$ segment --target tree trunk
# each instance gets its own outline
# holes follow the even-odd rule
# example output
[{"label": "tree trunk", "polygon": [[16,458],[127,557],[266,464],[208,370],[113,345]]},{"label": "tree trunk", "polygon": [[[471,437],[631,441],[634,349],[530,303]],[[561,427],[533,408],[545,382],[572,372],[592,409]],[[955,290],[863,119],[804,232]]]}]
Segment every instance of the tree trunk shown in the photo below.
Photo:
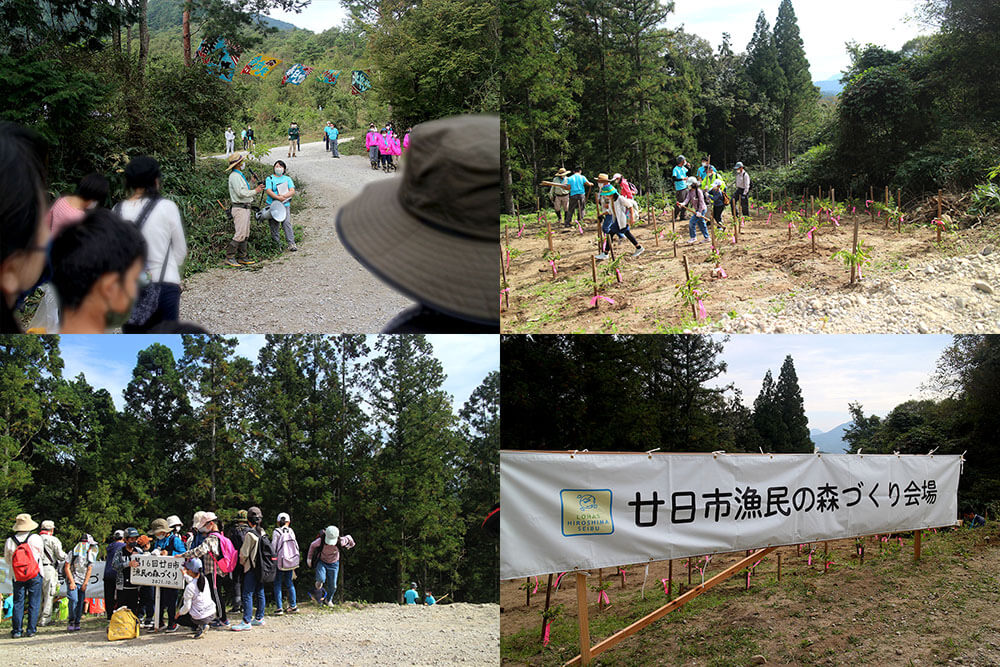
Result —
[{"label": "tree trunk", "polygon": [[148,4],[147,0],[139,0],[139,39],[138,80],[141,84],[144,80],[148,55],[150,37],[148,28],[147,13]]},{"label": "tree trunk", "polygon": [[[211,474],[210,503],[214,511],[216,504],[216,420],[218,408],[218,396],[214,396],[211,433]],[[216,386],[215,379],[215,366],[213,361],[211,368],[211,385],[214,391]]]},{"label": "tree trunk", "polygon": [[185,135],[186,137],[186,143],[188,156],[191,164],[194,165],[196,162],[196,144],[195,142],[196,138],[194,134],[189,132]]},{"label": "tree trunk", "polygon": [[509,162],[509,139],[505,127],[505,123],[501,120],[501,169],[502,187],[503,205],[505,212],[509,215],[514,215],[514,202],[512,188],[512,179]]},{"label": "tree trunk", "polygon": [[191,0],[185,0],[182,18],[182,25],[184,60],[186,66],[190,67],[192,63],[191,56],[190,14]]},{"label": "tree trunk", "polygon": [[131,54],[132,34],[132,30],[131,25],[126,27],[126,53],[130,58]]},{"label": "tree trunk", "polygon": [[121,25],[120,14],[116,13],[121,10],[121,0],[115,0],[115,7],[116,11],[114,23],[114,29],[112,34],[113,46],[113,51],[117,56],[121,56],[122,52],[121,29]]}]

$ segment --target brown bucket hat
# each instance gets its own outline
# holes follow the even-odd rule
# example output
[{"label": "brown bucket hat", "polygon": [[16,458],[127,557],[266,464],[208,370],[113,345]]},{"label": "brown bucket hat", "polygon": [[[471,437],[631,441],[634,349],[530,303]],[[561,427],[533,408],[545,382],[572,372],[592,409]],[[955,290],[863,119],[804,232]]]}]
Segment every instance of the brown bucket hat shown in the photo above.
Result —
[{"label": "brown bucket hat", "polygon": [[496,298],[496,277],[499,273],[498,234],[500,175],[499,149],[500,145],[499,117],[489,115],[463,115],[423,123],[413,128],[407,161],[400,178],[383,179],[369,185],[338,212],[336,227],[342,243],[365,267],[401,293],[446,315],[488,326],[499,326],[499,313]]}]

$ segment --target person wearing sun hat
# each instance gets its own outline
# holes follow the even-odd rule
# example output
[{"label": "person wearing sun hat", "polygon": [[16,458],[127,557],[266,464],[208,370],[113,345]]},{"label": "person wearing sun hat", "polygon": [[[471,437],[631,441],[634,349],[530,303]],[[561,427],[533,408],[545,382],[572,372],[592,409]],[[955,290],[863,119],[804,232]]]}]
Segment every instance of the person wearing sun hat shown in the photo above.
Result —
[{"label": "person wearing sun hat", "polygon": [[247,242],[250,232],[251,205],[256,195],[264,190],[264,184],[258,184],[252,189],[242,170],[247,156],[246,152],[236,152],[229,157],[228,164],[226,171],[230,172],[228,178],[228,185],[230,197],[232,204],[232,215],[235,233],[227,249],[227,255],[225,263],[230,266],[250,265],[255,263],[248,255]]},{"label": "person wearing sun hat", "polygon": [[34,577],[23,581],[18,580],[17,572],[14,573],[13,589],[14,605],[12,617],[12,638],[21,638],[26,602],[28,607],[28,616],[24,635],[30,637],[36,634],[40,607],[43,577],[41,572],[44,544],[41,536],[31,533],[39,526],[28,513],[17,514],[13,528],[13,535],[6,540],[4,558],[13,570],[13,558],[16,548],[25,543],[36,560],[36,573]]},{"label": "person wearing sun hat", "polygon": [[569,187],[567,179],[571,172],[564,168],[560,168],[551,180],[550,183],[565,185],[561,187],[554,185],[549,188],[549,196],[553,203],[557,218],[557,222],[563,223],[563,226],[571,226],[569,219]]},{"label": "person wearing sun hat", "polygon": [[[608,176],[606,173],[600,173],[596,180],[598,187],[596,204],[597,203],[598,212],[602,233],[608,235],[614,222],[614,218],[613,197],[617,192],[616,188],[612,185]],[[606,259],[608,256],[603,247],[602,242],[602,249],[594,258],[601,260]]]},{"label": "person wearing sun hat", "polygon": [[66,560],[64,568],[66,577],[69,602],[69,614],[67,631],[80,631],[80,624],[87,595],[86,593],[94,565],[97,559],[98,545],[92,536],[85,533],[79,539]]},{"label": "person wearing sun hat", "polygon": [[[180,524],[179,517],[173,516],[167,519],[159,518],[153,521],[149,532],[154,538],[152,545],[152,553],[159,555],[172,556],[178,553],[182,553],[186,550],[185,546],[178,533],[171,529],[170,519],[175,519]],[[178,595],[177,589],[169,588],[162,588],[161,593],[160,618],[155,620],[163,627],[163,612],[167,612],[167,623],[165,627],[165,632],[172,632],[177,630],[176,617],[176,603]]]},{"label": "person wearing sun hat", "polygon": [[420,304],[399,314],[383,329],[383,333],[499,333],[499,309],[497,301],[498,252],[497,209],[500,194],[499,117],[486,115],[463,115],[418,124],[413,130],[407,161],[399,179],[381,179],[369,184],[337,213],[336,226],[342,244],[362,265],[398,291]]},{"label": "person wearing sun hat", "polygon": [[225,607],[219,593],[219,587],[224,583],[226,575],[217,571],[216,561],[223,556],[221,544],[219,539],[220,531],[219,519],[215,512],[209,511],[197,512],[192,526],[203,538],[201,542],[185,551],[173,554],[177,559],[197,558],[202,559],[204,571],[209,578],[210,595],[215,603],[217,617],[212,623],[212,627],[230,627]]}]

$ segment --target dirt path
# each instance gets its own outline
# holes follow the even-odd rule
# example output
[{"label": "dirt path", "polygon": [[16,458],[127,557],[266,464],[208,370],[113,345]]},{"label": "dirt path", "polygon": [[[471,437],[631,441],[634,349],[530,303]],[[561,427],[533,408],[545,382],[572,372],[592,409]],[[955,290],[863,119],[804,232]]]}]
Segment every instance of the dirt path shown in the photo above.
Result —
[{"label": "dirt path", "polygon": [[346,155],[340,159],[332,159],[321,142],[303,144],[297,158],[286,158],[286,147],[274,149],[262,161],[266,162],[282,159],[288,164],[288,173],[294,181],[307,186],[308,198],[305,210],[292,203],[292,223],[302,227],[303,235],[296,253],[286,252],[280,259],[264,262],[250,269],[216,268],[194,276],[184,281],[180,310],[181,320],[196,322],[210,331],[258,333],[346,332],[359,333],[378,332],[395,314],[412,303],[373,276],[352,257],[340,243],[334,225],[337,209],[355,196],[365,184],[379,179],[397,177],[371,170],[366,157]]},{"label": "dirt path", "polygon": [[265,618],[266,625],[243,632],[209,630],[202,639],[194,640],[187,631],[170,634],[143,633],[137,640],[110,642],[106,640],[106,621],[95,618],[87,618],[80,633],[66,633],[64,624],[42,628],[34,638],[9,639],[9,621],[0,642],[0,664],[64,665],[148,662],[180,666],[225,665],[366,665],[497,664],[499,652],[499,607],[495,604],[462,604],[426,606],[402,606],[384,603],[358,609],[322,610],[303,606],[299,614]]}]

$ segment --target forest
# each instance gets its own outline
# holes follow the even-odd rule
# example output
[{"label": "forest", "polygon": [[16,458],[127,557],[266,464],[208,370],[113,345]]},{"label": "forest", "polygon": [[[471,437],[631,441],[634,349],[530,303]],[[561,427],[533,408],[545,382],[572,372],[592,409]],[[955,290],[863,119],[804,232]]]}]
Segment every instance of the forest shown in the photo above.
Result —
[{"label": "forest", "polygon": [[707,40],[717,35],[697,35],[680,28],[673,2],[655,0],[525,0],[502,13],[504,53],[520,66],[504,69],[501,88],[503,194],[502,213],[535,207],[538,183],[562,167],[582,166],[585,175],[622,172],[645,193],[663,193],[676,155],[684,154],[694,163],[707,154],[725,175],[737,160],[748,164],[759,191],[800,192],[811,186],[835,187],[839,194],[864,199],[869,187],[901,189],[906,201],[940,189],[965,191],[974,188],[974,203],[983,213],[1000,211],[998,172],[989,170],[1000,163],[1000,61],[990,57],[1000,36],[1000,4],[978,0],[923,0],[915,4],[915,18],[933,27],[933,34],[917,37],[896,51],[874,44],[845,43],[852,65],[840,76],[845,90],[834,99],[822,98],[812,79],[792,0],[780,0],[773,28],[762,10],[748,45],[735,45],[726,33],[718,50]]},{"label": "forest", "polygon": [[[727,339],[700,335],[652,336],[603,335],[597,336],[536,336],[508,335],[501,338],[502,372],[505,390],[500,402],[508,418],[503,422],[502,446],[506,449],[621,451],[707,452],[719,450],[730,452],[813,452],[803,400],[792,358],[787,356],[775,381],[770,369],[764,375],[760,392],[750,407],[733,385],[718,386],[712,382],[725,376],[726,364],[720,357]],[[926,454],[934,449],[940,454],[964,454],[966,461],[960,487],[959,506],[998,515],[1000,507],[1000,336],[958,335],[941,356],[928,386],[935,399],[903,402],[883,417],[864,414],[863,406],[855,402],[848,405],[853,422],[845,436],[852,452]]]},{"label": "forest", "polygon": [[262,508],[268,530],[281,510],[290,513],[302,549],[325,525],[335,524],[358,543],[341,561],[341,592],[349,600],[397,601],[412,579],[459,602],[496,602],[499,541],[480,526],[499,498],[499,372],[488,374],[462,407],[451,408],[452,397],[443,390],[444,370],[424,336],[268,336],[255,361],[236,355],[237,339],[215,335],[185,335],[179,359],[163,344],[153,343],[139,353],[120,410],[107,390],[91,386],[85,377],[64,378],[59,336],[3,335],[0,342],[0,524],[9,525],[20,511],[55,521],[63,538],[89,532],[102,541],[116,528],[133,525],[144,531],[154,518],[176,514],[188,522],[195,509],[215,510],[226,523],[252,504]]}]

